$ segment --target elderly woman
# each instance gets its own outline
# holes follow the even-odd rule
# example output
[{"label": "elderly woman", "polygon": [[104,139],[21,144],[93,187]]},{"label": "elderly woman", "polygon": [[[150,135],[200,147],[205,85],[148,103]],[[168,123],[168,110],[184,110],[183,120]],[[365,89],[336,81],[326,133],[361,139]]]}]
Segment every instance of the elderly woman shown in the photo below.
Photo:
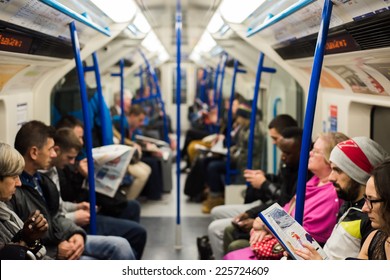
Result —
[{"label": "elderly woman", "polygon": [[390,260],[390,179],[390,161],[386,161],[374,169],[370,178],[367,183],[364,197],[365,201],[362,211],[367,214],[371,222],[371,226],[375,229],[367,238],[364,243],[359,254],[358,258],[362,259],[377,260]]},{"label": "elderly woman", "polygon": [[[331,234],[333,228],[337,221],[337,216],[339,209],[343,202],[339,199],[332,183],[329,179],[331,172],[331,168],[329,160],[330,154],[333,148],[338,143],[348,139],[343,133],[328,133],[320,134],[316,140],[310,154],[308,168],[314,175],[306,184],[305,204],[304,213],[303,226],[308,233],[321,245],[325,243]],[[259,218],[255,218],[250,236],[250,244],[256,258],[262,259],[266,259],[270,256],[265,256],[258,248],[261,241],[265,238],[271,238],[269,230]],[[295,195],[283,208],[293,216],[295,212]],[[234,256],[239,255],[239,251],[234,254],[228,254],[224,259],[235,259]],[[245,255],[245,251],[251,254],[246,248],[241,250]],[[246,254],[243,258],[246,259]]]},{"label": "elderly woman", "polygon": [[[333,185],[329,180],[331,169],[329,159],[330,153],[336,144],[348,139],[343,133],[324,133],[319,136],[315,142],[313,148],[310,153],[308,168],[314,175],[306,184],[306,189],[304,215],[303,226],[310,235],[320,244],[324,244],[329,237],[333,228],[337,221],[337,215],[340,207],[343,201],[339,199]],[[261,220],[257,217],[253,227],[254,231],[251,236],[250,243],[252,244],[261,240],[268,232]],[[295,213],[295,196],[293,199],[283,207],[288,212]]]},{"label": "elderly woman", "polygon": [[21,186],[21,182],[18,175],[22,173],[25,164],[22,156],[12,147],[4,143],[0,143],[0,245],[0,253],[1,259],[40,258],[45,257],[46,249],[40,244],[39,240],[46,232],[48,228],[47,222],[43,215],[37,210],[31,214],[27,220],[23,223],[17,215],[6,206],[5,202],[9,201],[15,192],[17,186]]}]

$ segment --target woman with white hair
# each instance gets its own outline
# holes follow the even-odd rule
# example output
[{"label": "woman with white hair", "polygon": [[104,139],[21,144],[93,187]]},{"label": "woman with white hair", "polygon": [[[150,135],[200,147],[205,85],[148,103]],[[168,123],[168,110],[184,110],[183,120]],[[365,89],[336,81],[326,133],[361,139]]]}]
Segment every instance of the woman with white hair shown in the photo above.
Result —
[{"label": "woman with white hair", "polygon": [[7,144],[0,143],[0,259],[21,259],[30,258],[35,259],[44,257],[46,253],[46,249],[41,245],[39,240],[46,232],[48,228],[48,223],[39,210],[34,211],[24,223],[20,219],[13,211],[9,209],[5,203],[10,200],[15,192],[17,186],[21,186],[21,182],[19,176],[23,171],[25,163],[23,157],[13,148]]}]

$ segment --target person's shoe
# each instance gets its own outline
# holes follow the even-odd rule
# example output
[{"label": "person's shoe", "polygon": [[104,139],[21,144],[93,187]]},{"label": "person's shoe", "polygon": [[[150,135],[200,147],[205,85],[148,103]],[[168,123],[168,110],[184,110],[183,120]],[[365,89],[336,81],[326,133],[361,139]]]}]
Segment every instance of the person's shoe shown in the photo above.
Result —
[{"label": "person's shoe", "polygon": [[206,234],[205,236],[199,237],[197,237],[197,245],[199,257],[200,260],[210,260],[214,259],[211,247],[208,236]]},{"label": "person's shoe", "polygon": [[209,214],[213,208],[217,206],[225,204],[224,203],[224,197],[213,197],[209,196],[202,204],[202,212],[206,214]]}]

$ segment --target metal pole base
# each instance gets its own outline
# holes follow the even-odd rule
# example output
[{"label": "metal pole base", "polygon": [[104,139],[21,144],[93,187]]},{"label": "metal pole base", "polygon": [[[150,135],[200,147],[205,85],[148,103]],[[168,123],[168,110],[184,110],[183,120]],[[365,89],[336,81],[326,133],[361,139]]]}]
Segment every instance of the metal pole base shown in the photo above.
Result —
[{"label": "metal pole base", "polygon": [[182,225],[178,224],[177,223],[176,228],[175,245],[175,247],[174,245],[175,250],[181,250],[182,248],[182,241],[181,230],[181,226]]}]

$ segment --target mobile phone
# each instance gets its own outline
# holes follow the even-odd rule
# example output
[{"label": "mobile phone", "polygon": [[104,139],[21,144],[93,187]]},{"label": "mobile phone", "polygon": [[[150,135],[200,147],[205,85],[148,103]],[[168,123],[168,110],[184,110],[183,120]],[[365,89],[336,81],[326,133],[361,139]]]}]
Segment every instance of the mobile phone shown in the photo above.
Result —
[{"label": "mobile phone", "polygon": [[237,229],[240,229],[240,227],[238,223],[239,222],[237,222],[233,220],[232,222],[231,222],[233,226]]}]

